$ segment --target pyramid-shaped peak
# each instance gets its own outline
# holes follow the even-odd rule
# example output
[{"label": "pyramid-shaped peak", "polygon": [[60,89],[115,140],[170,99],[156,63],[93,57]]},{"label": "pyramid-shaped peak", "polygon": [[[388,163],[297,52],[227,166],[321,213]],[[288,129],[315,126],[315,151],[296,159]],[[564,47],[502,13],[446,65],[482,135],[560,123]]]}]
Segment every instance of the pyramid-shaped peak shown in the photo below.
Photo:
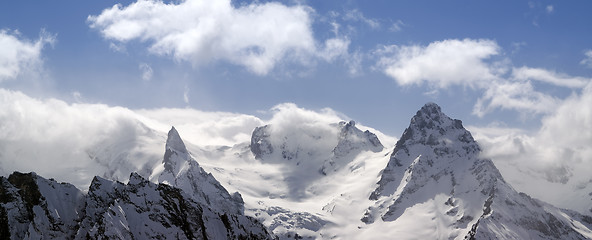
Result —
[{"label": "pyramid-shaped peak", "polygon": [[186,153],[188,152],[185,145],[175,127],[173,126],[169,132],[168,133],[168,137],[166,143],[166,149],[169,149],[174,150],[178,152]]}]

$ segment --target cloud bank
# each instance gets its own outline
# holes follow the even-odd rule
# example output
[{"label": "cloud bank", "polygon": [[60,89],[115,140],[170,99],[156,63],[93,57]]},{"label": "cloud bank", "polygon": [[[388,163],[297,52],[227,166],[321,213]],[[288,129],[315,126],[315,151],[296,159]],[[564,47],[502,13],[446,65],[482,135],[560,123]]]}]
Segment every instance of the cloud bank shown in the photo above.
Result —
[{"label": "cloud bank", "polygon": [[[71,182],[83,190],[87,187],[93,176],[98,175],[107,178],[125,181],[133,170],[145,175],[156,164],[162,160],[167,133],[171,126],[175,126],[188,146],[197,151],[215,146],[231,146],[241,143],[249,143],[254,128],[271,123],[279,135],[295,137],[289,141],[300,144],[310,144],[310,137],[325,136],[321,142],[330,147],[334,147],[336,129],[329,126],[347,118],[341,114],[330,109],[315,111],[304,109],[290,103],[277,105],[270,110],[271,118],[267,121],[251,115],[223,112],[206,112],[193,109],[168,108],[131,110],[123,107],[113,107],[102,104],[69,103],[56,99],[39,99],[30,97],[20,92],[0,88],[0,149],[0,174],[6,175],[14,171],[35,171],[41,175],[63,181]],[[395,141],[382,133],[376,132],[379,137],[390,143]],[[317,148],[320,146],[310,146],[307,148]]]},{"label": "cloud bank", "polygon": [[[575,93],[564,100],[556,102],[556,107],[542,118],[541,128],[533,132],[527,132],[517,129],[512,129],[501,126],[483,127],[469,127],[476,139],[484,149],[484,156],[494,160],[504,175],[518,190],[527,192],[535,197],[543,199],[561,207],[574,209],[585,213],[592,209],[592,202],[587,201],[589,192],[592,192],[592,179],[589,174],[592,170],[592,108],[592,83],[588,83],[583,89],[581,93]],[[548,180],[546,184],[541,184],[541,179]],[[564,198],[558,196],[570,196]]]}]

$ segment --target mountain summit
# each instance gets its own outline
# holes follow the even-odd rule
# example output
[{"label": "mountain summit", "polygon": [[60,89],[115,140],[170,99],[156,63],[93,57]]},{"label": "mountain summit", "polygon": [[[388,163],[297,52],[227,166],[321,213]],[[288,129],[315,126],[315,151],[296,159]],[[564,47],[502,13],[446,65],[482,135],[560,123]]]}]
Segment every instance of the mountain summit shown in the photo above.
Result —
[{"label": "mountain summit", "polygon": [[444,114],[436,103],[428,103],[418,111],[397,143],[375,189],[368,198],[375,203],[366,210],[362,220],[370,230],[373,224],[384,223],[390,227],[389,234],[396,233],[401,239],[410,238],[441,239],[576,239],[591,238],[591,219],[571,211],[561,210],[516,191],[506,182],[491,160],[480,157],[480,148],[460,120],[452,119]]},{"label": "mountain summit", "polygon": [[179,188],[191,196],[195,200],[215,210],[227,212],[234,214],[243,214],[244,210],[244,203],[241,195],[237,192],[231,195],[212,175],[204,170],[190,154],[181,138],[173,126],[168,133],[168,138],[166,142],[164,158],[161,164],[155,167],[151,176],[151,180],[156,182],[168,184]]}]

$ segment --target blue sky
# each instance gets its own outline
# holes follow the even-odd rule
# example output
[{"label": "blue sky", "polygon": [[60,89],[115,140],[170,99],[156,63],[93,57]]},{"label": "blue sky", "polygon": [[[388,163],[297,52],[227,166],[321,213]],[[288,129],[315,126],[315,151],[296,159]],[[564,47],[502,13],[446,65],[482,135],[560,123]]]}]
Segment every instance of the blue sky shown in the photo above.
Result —
[{"label": "blue sky", "polygon": [[[16,41],[5,41],[3,48],[18,49],[17,41],[33,48],[31,55],[20,60],[4,51],[0,63],[18,69],[10,74],[0,75],[0,87],[40,98],[57,98],[68,102],[102,103],[134,109],[187,107],[208,111],[236,112],[266,117],[265,111],[280,103],[292,102],[303,108],[317,110],[327,107],[391,135],[398,136],[408,124],[409,119],[424,103],[432,101],[441,105],[447,114],[475,126],[500,126],[538,132],[544,119],[555,115],[570,97],[581,97],[592,76],[592,4],[588,1],[250,1],[176,1],[158,2],[110,1],[12,1],[1,3],[0,20],[1,37]],[[209,20],[214,22],[208,29],[196,26]],[[591,107],[584,100],[582,108]]]}]

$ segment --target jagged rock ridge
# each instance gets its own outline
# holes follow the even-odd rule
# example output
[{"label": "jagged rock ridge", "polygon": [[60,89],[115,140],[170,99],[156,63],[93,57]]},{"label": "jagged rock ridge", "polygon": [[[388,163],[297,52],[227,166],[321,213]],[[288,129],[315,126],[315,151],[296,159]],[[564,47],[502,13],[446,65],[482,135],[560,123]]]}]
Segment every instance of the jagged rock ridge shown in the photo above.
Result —
[{"label": "jagged rock ridge", "polygon": [[108,180],[98,177],[94,178],[86,195],[72,185],[65,183],[58,183],[53,179],[48,180],[33,173],[26,174],[15,172],[7,178],[0,177],[0,237],[8,239],[104,239],[166,239],[170,238],[185,239],[273,239],[264,226],[250,217],[214,210],[197,202],[177,188],[164,184],[153,184],[136,173],[132,173],[128,184]]}]

